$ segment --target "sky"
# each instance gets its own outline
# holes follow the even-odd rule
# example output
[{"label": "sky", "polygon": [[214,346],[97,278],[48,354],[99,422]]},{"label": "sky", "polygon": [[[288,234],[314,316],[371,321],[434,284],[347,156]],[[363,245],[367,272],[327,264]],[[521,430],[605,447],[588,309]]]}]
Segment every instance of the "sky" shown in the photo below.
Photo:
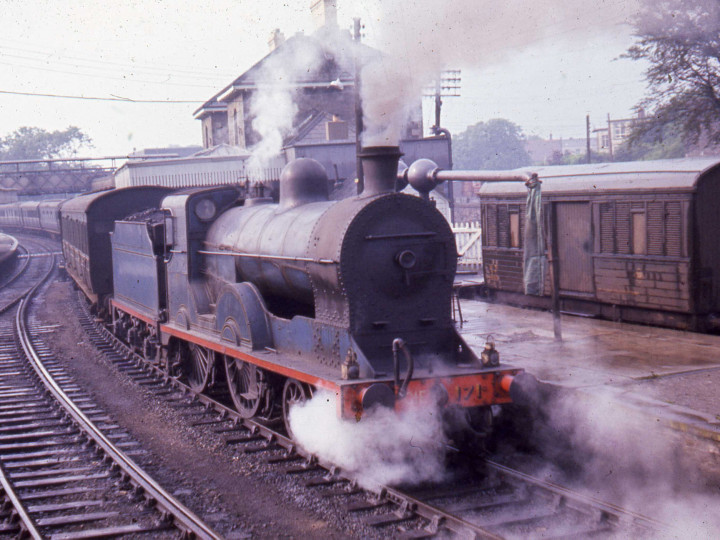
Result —
[{"label": "sky", "polygon": [[[200,122],[193,118],[193,110],[268,53],[268,35],[277,27],[288,37],[300,31],[313,32],[308,0],[216,0],[204,3],[185,0],[171,2],[139,0],[73,1],[0,0],[0,138],[25,125],[52,130],[76,125],[92,138],[95,147],[80,152],[87,156],[125,155],[141,148],[201,144]],[[507,12],[491,0],[368,0],[362,1],[338,0],[338,26],[349,29],[356,15],[365,24],[363,42],[398,54],[408,70],[422,72],[424,67],[438,65],[462,70],[461,96],[444,99],[442,124],[456,135],[473,123],[504,117],[520,125],[525,134],[546,137],[584,137],[585,116],[589,114],[593,128],[606,126],[607,117],[626,118],[644,94],[644,64],[619,57],[633,43],[632,30],[626,22],[628,0],[576,0],[577,11],[563,7],[561,0],[506,0]],[[425,101],[425,126],[432,125],[433,103]],[[17,93],[75,96],[83,99],[21,95]]]}]

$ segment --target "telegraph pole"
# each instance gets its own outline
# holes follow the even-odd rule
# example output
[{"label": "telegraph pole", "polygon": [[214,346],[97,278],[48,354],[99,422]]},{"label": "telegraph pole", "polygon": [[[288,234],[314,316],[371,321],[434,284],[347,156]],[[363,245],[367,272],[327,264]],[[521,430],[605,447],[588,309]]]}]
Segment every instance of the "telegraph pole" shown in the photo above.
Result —
[{"label": "telegraph pole", "polygon": [[590,131],[590,119],[589,115],[586,115],[586,145],[587,163],[590,164],[591,162],[591,154]]},{"label": "telegraph pole", "polygon": [[[431,97],[434,99],[435,111],[435,124],[431,127],[431,131],[435,137],[443,136],[447,139],[448,145],[448,168],[453,169],[452,148],[452,139],[449,130],[441,127],[441,111],[443,102],[442,97],[460,97],[460,90],[461,74],[460,70],[444,70],[435,80],[434,87],[428,88],[424,94],[424,97]],[[450,214],[450,221],[454,223],[455,213],[454,190],[453,181],[447,181],[447,191]]]},{"label": "telegraph pole", "polygon": [[442,97],[459,97],[461,85],[461,70],[443,70],[437,77],[432,85],[427,86],[423,95],[428,98],[433,98],[435,107],[435,123],[431,130],[439,129],[441,126],[441,110],[443,102]]}]

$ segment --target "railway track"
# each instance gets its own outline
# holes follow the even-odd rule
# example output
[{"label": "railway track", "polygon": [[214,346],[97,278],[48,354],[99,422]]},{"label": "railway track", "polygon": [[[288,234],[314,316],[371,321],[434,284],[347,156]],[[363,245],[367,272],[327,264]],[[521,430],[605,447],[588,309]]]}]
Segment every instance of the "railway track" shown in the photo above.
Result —
[{"label": "railway track", "polygon": [[[0,293],[4,313],[0,317],[0,481],[2,488],[0,535],[15,535],[19,537],[71,539],[127,535],[178,538],[219,538],[201,520],[166,492],[135,464],[123,448],[137,451],[135,442],[101,410],[83,390],[75,385],[44,342],[45,336],[52,334],[54,328],[39,326],[32,314],[32,295],[54,271],[54,259],[52,255],[34,258],[15,287],[26,291],[16,300],[17,293]],[[8,306],[18,302],[14,317]]]},{"label": "railway track", "polygon": [[472,538],[573,538],[652,537],[665,527],[658,522],[622,508],[575,492],[490,461],[481,464],[482,472],[459,474],[443,484],[407,489],[379,486],[362,490],[353,477],[332,464],[308,453],[276,429],[279,425],[262,423],[243,418],[229,406],[223,396],[198,394],[177,379],[170,377],[156,365],[129,349],[89,314],[83,299],[79,295],[77,305],[79,318],[90,340],[119,370],[175,409],[193,425],[211,429],[240,453],[253,454],[287,474],[297,476],[307,488],[317,490],[322,497],[333,498],[362,523],[377,530],[380,536],[403,538],[427,538],[451,534]]}]

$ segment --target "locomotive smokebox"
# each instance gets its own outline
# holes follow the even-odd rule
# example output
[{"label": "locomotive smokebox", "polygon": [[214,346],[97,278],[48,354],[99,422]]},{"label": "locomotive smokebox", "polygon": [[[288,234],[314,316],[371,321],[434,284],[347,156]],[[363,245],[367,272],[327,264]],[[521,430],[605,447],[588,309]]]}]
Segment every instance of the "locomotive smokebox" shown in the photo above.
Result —
[{"label": "locomotive smokebox", "polygon": [[389,192],[395,191],[399,159],[403,155],[398,146],[375,146],[363,148],[359,156],[362,162],[364,177],[364,188],[360,196],[366,197]]}]

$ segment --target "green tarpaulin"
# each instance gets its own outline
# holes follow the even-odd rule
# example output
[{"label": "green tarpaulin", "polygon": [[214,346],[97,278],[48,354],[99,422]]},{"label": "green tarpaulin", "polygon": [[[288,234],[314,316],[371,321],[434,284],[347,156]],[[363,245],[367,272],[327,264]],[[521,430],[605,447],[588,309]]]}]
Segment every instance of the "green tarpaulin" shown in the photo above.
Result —
[{"label": "green tarpaulin", "polygon": [[542,199],[539,179],[535,178],[528,185],[528,195],[526,205],[524,240],[523,280],[525,294],[532,295],[542,295],[547,265],[543,227],[542,212]]}]

